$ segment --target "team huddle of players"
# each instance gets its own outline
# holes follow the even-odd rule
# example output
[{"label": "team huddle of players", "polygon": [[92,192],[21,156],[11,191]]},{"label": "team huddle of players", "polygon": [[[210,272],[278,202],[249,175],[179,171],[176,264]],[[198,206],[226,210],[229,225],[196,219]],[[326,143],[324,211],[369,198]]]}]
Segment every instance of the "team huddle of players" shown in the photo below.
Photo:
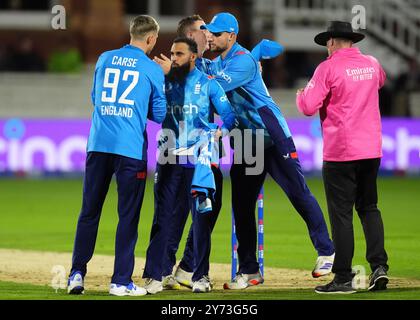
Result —
[{"label": "team huddle of players", "polygon": [[[297,156],[284,157],[288,154],[296,155],[296,150],[289,128],[279,108],[270,96],[262,78],[260,60],[277,56],[283,48],[274,42],[263,39],[251,52],[237,42],[239,24],[231,13],[218,13],[208,25],[196,14],[180,21],[177,32],[179,36],[173,41],[169,57],[162,55],[151,60],[148,56],[155,45],[159,30],[157,22],[150,16],[138,16],[130,24],[131,43],[120,49],[104,52],[99,58],[96,66],[92,94],[94,109],[88,144],[82,209],[79,217],[73,253],[72,268],[68,283],[68,293],[79,294],[83,292],[87,265],[93,254],[102,206],[107,193],[111,177],[115,175],[118,188],[118,205],[119,221],[116,238],[115,264],[109,293],[113,295],[135,295],[154,294],[166,289],[179,289],[181,285],[189,287],[196,293],[211,291],[213,285],[209,277],[211,242],[211,235],[221,208],[223,177],[217,162],[222,155],[221,137],[227,136],[232,129],[251,132],[251,140],[244,134],[241,149],[234,149],[234,161],[230,170],[232,185],[232,207],[234,212],[238,245],[239,269],[235,279],[224,284],[224,289],[237,290],[264,283],[256,257],[255,205],[267,172],[277,182],[307,225],[310,237],[318,256],[312,275],[316,278],[330,273],[334,258],[334,250],[320,206],[307,186]],[[159,145],[160,157],[174,161],[158,161],[155,176],[154,198],[155,210],[143,276],[146,284],[142,287],[133,284],[134,256],[139,218],[144,194],[147,165],[146,118],[161,124],[163,132]],[[253,166],[246,161],[244,149],[248,147],[254,150],[262,148],[262,170],[251,174],[247,171]],[[192,220],[183,257],[174,271],[177,250],[190,211]],[[208,49],[219,55],[213,60],[204,59],[203,54]],[[218,114],[223,122],[220,128],[214,124],[214,114]],[[262,144],[256,144],[258,132],[262,132]],[[105,110],[126,110],[131,112],[109,112]]]}]

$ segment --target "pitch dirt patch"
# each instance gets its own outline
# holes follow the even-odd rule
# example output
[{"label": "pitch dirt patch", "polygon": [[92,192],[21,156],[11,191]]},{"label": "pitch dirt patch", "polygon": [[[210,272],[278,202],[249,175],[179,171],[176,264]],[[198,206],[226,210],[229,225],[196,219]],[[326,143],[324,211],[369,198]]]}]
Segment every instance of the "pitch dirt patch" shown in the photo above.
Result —
[{"label": "pitch dirt patch", "polygon": [[[57,284],[65,285],[66,281],[71,265],[71,253],[65,253],[48,252],[36,251],[27,251],[7,249],[0,249],[0,281],[7,281],[40,285],[56,286]],[[310,270],[305,270],[274,268],[265,268],[265,285],[248,288],[247,290],[282,289],[298,289],[313,288],[317,285],[326,283],[332,280],[332,275],[317,279],[312,279]],[[85,282],[85,290],[108,291],[110,281],[113,271],[114,257],[102,255],[94,255],[88,266],[88,272]],[[211,263],[210,276],[215,285],[215,289],[222,289],[223,283],[229,280],[230,276],[230,264],[223,264]],[[399,278],[391,277],[390,281],[389,288],[397,288],[420,287],[420,280],[414,279]],[[136,258],[135,268],[133,278],[136,284],[141,285],[145,283],[141,278],[145,262],[145,258]]]}]

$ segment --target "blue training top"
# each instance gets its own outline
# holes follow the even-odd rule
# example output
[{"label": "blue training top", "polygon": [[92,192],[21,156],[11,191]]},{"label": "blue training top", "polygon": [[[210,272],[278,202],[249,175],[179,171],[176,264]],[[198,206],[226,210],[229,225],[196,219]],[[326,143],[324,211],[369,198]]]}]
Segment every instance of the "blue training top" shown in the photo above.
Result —
[{"label": "blue training top", "polygon": [[166,101],[164,91],[164,75],[160,66],[154,62],[139,48],[127,45],[119,49],[105,52],[99,57],[96,65],[91,96],[94,109],[92,117],[92,122],[87,147],[88,152],[93,151],[111,153],[146,161],[147,144],[146,123],[147,118],[158,123],[164,120],[166,113]]},{"label": "blue training top", "polygon": [[290,137],[291,134],[285,119],[280,110],[268,92],[259,69],[258,63],[249,51],[236,42],[223,60],[221,56],[217,57],[209,67],[210,74],[214,75],[216,79],[226,92],[234,110],[239,124],[237,128],[244,129],[251,129],[254,131],[257,129],[264,129],[265,137],[269,139],[269,135],[263,122],[257,110],[265,106],[273,112],[277,119],[286,137]]},{"label": "blue training top", "polygon": [[222,130],[225,134],[235,126],[235,115],[233,112],[232,107],[225,93],[220,85],[211,76],[207,75],[195,68],[187,76],[183,83],[166,81],[167,114],[161,128],[172,130],[175,135],[176,141],[172,141],[171,144],[175,149],[187,149],[193,147],[199,140],[203,130],[208,131],[210,127],[211,119],[211,105],[213,105],[217,112],[221,117],[223,121]]}]

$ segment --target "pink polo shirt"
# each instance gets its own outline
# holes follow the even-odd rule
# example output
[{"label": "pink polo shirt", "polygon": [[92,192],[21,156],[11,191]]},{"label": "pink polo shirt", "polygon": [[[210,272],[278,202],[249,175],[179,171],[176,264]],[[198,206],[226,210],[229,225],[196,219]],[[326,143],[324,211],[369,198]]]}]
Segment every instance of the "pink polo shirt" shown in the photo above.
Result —
[{"label": "pink polo shirt", "polygon": [[362,54],[357,47],[338,49],[325,61],[320,64],[303,92],[296,97],[296,103],[299,111],[308,116],[314,115],[319,109],[323,138],[323,157],[325,161],[347,161],[382,157],[381,121],[379,107],[379,95],[378,91],[383,85],[386,78],[386,74],[380,64],[374,57]]}]

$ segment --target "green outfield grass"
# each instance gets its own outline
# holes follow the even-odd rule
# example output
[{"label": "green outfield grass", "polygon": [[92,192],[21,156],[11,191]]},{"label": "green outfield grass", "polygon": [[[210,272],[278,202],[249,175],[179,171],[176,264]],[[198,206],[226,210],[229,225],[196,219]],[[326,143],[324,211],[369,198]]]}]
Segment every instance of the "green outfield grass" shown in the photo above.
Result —
[{"label": "green outfield grass", "polygon": [[416,300],[420,299],[420,288],[387,289],[387,291],[375,292],[362,291],[348,295],[321,295],[317,294],[311,289],[303,289],[289,290],[283,289],[259,290],[237,291],[215,290],[210,293],[202,294],[195,294],[189,291],[184,290],[180,291],[164,291],[158,294],[138,297],[114,297],[109,295],[108,292],[92,292],[82,295],[68,295],[65,290],[60,289],[56,292],[49,286],[38,286],[34,285],[18,284],[11,282],[0,282],[1,299],[10,300],[26,299],[35,300],[117,300],[132,300],[134,299],[143,300],[217,300],[221,301],[228,300],[289,300],[401,300]]},{"label": "green outfield grass", "polygon": [[[78,215],[80,209],[83,183],[81,179],[65,180],[52,179],[48,180],[28,180],[0,179],[0,247],[28,250],[71,252]],[[389,257],[390,272],[391,276],[420,279],[420,228],[419,201],[420,179],[412,178],[382,178],[378,180],[379,206],[382,212],[385,227],[386,247]],[[293,208],[279,187],[271,180],[267,180],[265,187],[265,266],[272,267],[311,269],[316,258],[316,254],[309,239],[305,224]],[[211,262],[230,263],[230,236],[231,230],[230,181],[225,179],[224,190],[224,205],[213,235]],[[113,182],[106,200],[100,224],[96,249],[95,253],[114,255],[115,231],[118,219],[116,211],[117,204],[116,187]],[[149,236],[153,213],[153,184],[149,181],[147,187],[139,227],[139,237],[136,255],[144,257]],[[365,243],[360,223],[355,213],[354,223],[356,244],[353,265],[364,265],[368,270],[368,265],[365,259]],[[315,178],[310,178],[308,183],[319,202],[329,225],[322,180]],[[273,297],[282,298],[311,299],[310,291],[299,290],[290,296],[290,291],[276,290]],[[414,292],[419,297],[419,291],[405,290],[389,290],[393,298],[407,296]],[[41,287],[31,286],[27,298],[34,297],[46,290]],[[0,282],[0,288],[9,284]],[[386,292],[381,298],[389,297]],[[264,297],[270,299],[271,293],[266,297],[259,291]],[[363,294],[355,296],[363,299]],[[186,292],[186,299],[191,298]],[[20,284],[15,288],[22,288]]]}]

